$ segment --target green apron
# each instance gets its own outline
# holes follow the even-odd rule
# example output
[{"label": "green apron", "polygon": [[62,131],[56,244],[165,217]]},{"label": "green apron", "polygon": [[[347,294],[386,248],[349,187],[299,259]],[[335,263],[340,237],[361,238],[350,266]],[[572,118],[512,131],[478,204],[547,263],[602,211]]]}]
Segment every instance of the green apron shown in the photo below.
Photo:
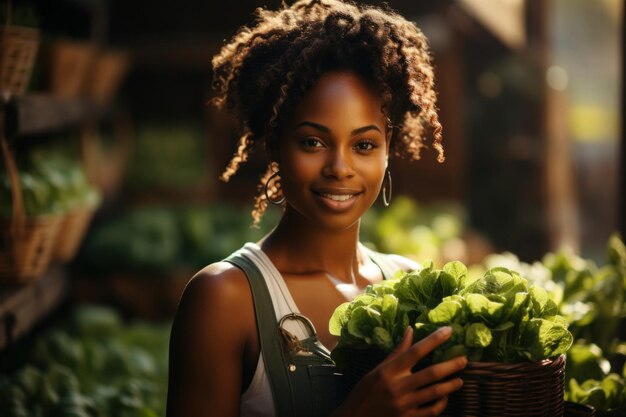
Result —
[{"label": "green apron", "polygon": [[[224,260],[241,269],[248,278],[252,292],[261,350],[272,393],[276,416],[281,417],[327,417],[338,407],[348,394],[348,386],[341,373],[337,372],[328,350],[318,339],[313,325],[308,318],[297,313],[288,314],[277,321],[275,312],[266,282],[257,266],[242,254],[236,252]],[[303,322],[309,328],[310,336],[301,341],[282,327],[287,320],[295,320]],[[370,257],[382,270],[384,279],[388,279],[393,267],[383,255],[368,250]]]}]

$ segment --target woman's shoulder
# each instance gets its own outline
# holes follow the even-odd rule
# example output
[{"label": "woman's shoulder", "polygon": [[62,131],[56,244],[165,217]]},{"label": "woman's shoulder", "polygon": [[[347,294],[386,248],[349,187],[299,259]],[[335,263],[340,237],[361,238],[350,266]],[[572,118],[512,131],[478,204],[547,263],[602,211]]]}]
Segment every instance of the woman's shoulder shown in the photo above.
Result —
[{"label": "woman's shoulder", "polygon": [[189,281],[184,292],[191,292],[206,296],[213,295],[217,293],[221,296],[232,297],[241,294],[241,288],[248,288],[248,281],[243,271],[232,264],[228,262],[220,261],[222,262],[216,262],[206,266],[196,273]]},{"label": "woman's shoulder", "polygon": [[212,301],[227,302],[231,302],[244,301],[246,294],[250,294],[247,279],[243,271],[230,263],[222,261],[211,264],[196,273],[188,282],[183,293],[181,302],[186,301],[192,302],[195,301],[203,303]]},{"label": "woman's shoulder", "polygon": [[254,310],[251,292],[244,274],[241,270],[226,262],[219,262],[207,266],[194,275],[187,284],[181,296],[174,320],[173,335],[182,340],[186,339],[195,341],[207,339],[207,342],[218,333],[223,344],[231,347],[240,346],[251,334],[254,324]]}]

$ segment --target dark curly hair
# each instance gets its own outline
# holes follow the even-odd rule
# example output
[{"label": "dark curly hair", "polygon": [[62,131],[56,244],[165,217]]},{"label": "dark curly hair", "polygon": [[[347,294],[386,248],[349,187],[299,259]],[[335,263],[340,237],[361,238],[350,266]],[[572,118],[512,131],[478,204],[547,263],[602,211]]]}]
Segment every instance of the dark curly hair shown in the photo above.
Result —
[{"label": "dark curly hair", "polygon": [[[426,38],[416,26],[393,11],[339,0],[301,0],[290,6],[283,4],[277,12],[258,7],[256,24],[252,28],[243,26],[212,60],[214,75],[213,87],[218,94],[212,101],[220,108],[233,112],[240,125],[241,133],[237,151],[220,178],[226,182],[247,159],[259,141],[264,140],[267,147],[276,147],[280,126],[304,94],[311,89],[322,74],[334,70],[349,70],[356,73],[378,92],[383,101],[383,111],[392,130],[391,148],[392,154],[414,160],[419,159],[426,127],[431,129],[434,137],[433,146],[438,151],[438,162],[444,162],[441,132],[442,128],[438,118],[434,85],[434,74]],[[277,169],[276,163],[271,162],[262,176],[253,214],[254,222],[258,223],[268,205],[264,185]],[[274,181],[268,192],[270,198],[282,195],[279,181]]]}]

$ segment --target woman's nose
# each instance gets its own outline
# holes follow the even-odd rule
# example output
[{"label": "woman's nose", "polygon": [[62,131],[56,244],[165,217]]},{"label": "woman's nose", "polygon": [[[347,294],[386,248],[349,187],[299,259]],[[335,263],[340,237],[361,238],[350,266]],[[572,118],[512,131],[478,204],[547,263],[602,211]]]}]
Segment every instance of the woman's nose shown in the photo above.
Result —
[{"label": "woman's nose", "polygon": [[342,150],[335,150],[330,153],[329,157],[325,166],[323,174],[328,177],[332,177],[338,179],[351,178],[354,174],[354,172],[351,159],[348,153]]}]

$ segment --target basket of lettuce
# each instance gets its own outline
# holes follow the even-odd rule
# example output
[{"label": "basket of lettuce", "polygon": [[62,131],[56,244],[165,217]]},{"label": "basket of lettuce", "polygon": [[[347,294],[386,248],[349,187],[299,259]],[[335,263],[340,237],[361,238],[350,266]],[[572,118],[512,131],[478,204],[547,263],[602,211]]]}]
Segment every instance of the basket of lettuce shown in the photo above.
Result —
[{"label": "basket of lettuce", "polygon": [[84,169],[77,159],[63,152],[52,149],[40,149],[32,152],[30,156],[30,170],[46,180],[50,195],[53,202],[55,211],[63,214],[61,229],[63,233],[58,235],[53,253],[53,259],[62,262],[67,262],[73,259],[84,237],[93,215],[101,200],[100,194],[97,189],[88,182]]},{"label": "basket of lettuce", "polygon": [[464,380],[463,388],[450,396],[446,415],[515,416],[558,416],[563,414],[565,354],[572,343],[572,337],[565,319],[557,314],[557,307],[542,287],[529,285],[528,281],[512,270],[500,267],[490,269],[482,276],[473,278],[468,275],[466,266],[459,262],[452,262],[437,270],[430,264],[419,270],[407,273],[400,272],[391,280],[369,286],[363,294],[337,308],[329,323],[330,332],[340,337],[338,345],[332,352],[334,360],[350,382],[355,383],[366,372],[376,366],[401,341],[406,326],[413,325],[415,341],[422,339],[442,326],[451,326],[453,333],[449,340],[433,352],[420,366],[440,362],[459,355],[467,355],[469,363],[459,376]]},{"label": "basket of lettuce", "polygon": [[52,202],[50,191],[45,179],[36,173],[24,172],[18,172],[17,167],[4,137],[0,137],[4,167],[7,175],[0,175],[0,282],[16,283],[28,281],[38,277],[44,272],[51,258],[53,249],[61,221],[61,216],[55,212]]},{"label": "basket of lettuce", "polygon": [[74,256],[100,199],[99,193],[87,182],[83,169],[76,159],[60,151],[45,148],[35,149],[22,161],[19,170],[6,142],[2,138],[2,150],[6,175],[0,172],[0,222],[2,232],[0,236],[0,282],[24,282],[41,276],[51,260],[66,262]]}]

